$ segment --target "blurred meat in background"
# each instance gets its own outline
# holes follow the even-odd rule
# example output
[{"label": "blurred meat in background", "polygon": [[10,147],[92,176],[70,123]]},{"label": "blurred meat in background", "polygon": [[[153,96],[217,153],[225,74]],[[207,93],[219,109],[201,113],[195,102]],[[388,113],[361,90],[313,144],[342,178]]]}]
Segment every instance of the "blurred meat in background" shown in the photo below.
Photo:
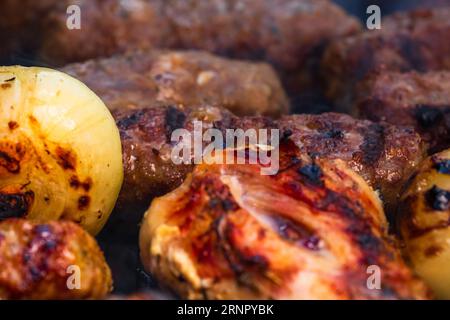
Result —
[{"label": "blurred meat in background", "polygon": [[450,4],[450,0],[334,0],[332,1],[340,5],[345,8],[347,12],[358,17],[364,21],[367,16],[366,11],[368,6],[372,5],[376,5],[380,6],[382,15],[392,14],[391,13],[402,10],[407,10],[417,8],[433,8],[433,7],[449,5]]}]

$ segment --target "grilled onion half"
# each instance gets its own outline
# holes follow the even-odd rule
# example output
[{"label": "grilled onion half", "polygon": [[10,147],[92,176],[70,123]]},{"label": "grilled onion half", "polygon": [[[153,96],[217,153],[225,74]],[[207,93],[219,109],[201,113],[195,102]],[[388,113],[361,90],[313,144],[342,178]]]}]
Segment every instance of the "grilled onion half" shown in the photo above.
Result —
[{"label": "grilled onion half", "polygon": [[432,288],[438,298],[450,299],[450,149],[434,155],[427,159],[412,178],[409,185],[401,198],[401,203],[399,213],[399,229],[405,245],[405,253],[415,270]]},{"label": "grilled onion half", "polygon": [[98,233],[108,218],[115,204],[123,179],[123,173],[120,137],[113,118],[104,104],[92,91],[79,81],[63,73],[45,68],[12,66],[0,68],[0,220],[12,217],[22,217],[42,221],[65,219],[77,222],[92,234]]}]

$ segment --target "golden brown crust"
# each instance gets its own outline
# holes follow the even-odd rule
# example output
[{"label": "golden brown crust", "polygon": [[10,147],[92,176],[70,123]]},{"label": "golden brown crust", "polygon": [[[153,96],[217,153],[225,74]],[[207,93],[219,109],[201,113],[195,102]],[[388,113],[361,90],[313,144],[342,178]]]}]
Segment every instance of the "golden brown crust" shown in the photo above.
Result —
[{"label": "golden brown crust", "polygon": [[289,108],[289,102],[276,73],[267,63],[252,63],[221,58],[205,52],[187,51],[171,51],[151,50],[145,51],[130,52],[110,58],[93,60],[82,63],[65,66],[62,70],[84,82],[88,87],[100,96],[110,110],[114,111],[127,109],[137,109],[150,106],[174,104],[188,106],[204,104],[221,106],[227,108],[237,115],[266,115],[276,117],[286,113]]},{"label": "golden brown crust", "polygon": [[349,111],[353,102],[356,84],[375,71],[397,71],[401,72],[414,70],[419,72],[450,69],[450,43],[447,38],[450,31],[450,7],[436,9],[422,10],[395,14],[384,19],[381,30],[368,31],[342,40],[334,41],[325,52],[322,64],[322,75],[326,85],[326,93],[329,98],[334,101],[340,110]]},{"label": "golden brown crust", "polygon": [[[387,235],[387,225],[379,199],[369,186],[340,160],[325,161],[321,160],[311,161],[299,152],[292,142],[281,145],[281,169],[276,176],[261,176],[259,165],[199,165],[181,187],[165,196],[154,200],[143,221],[140,238],[141,258],[145,267],[163,283],[185,298],[199,299],[370,299],[425,298],[429,296],[426,287],[410,273]],[[367,285],[367,268],[370,264],[381,268],[381,290],[370,290]]]},{"label": "golden brown crust", "polygon": [[[80,227],[71,222],[64,221],[41,224],[22,219],[8,219],[0,223],[0,299],[98,299],[103,297],[111,291],[112,286],[111,273],[104,259],[103,254],[92,237]],[[69,289],[68,283],[77,285],[68,278],[75,273],[71,266],[79,267],[80,274],[80,289]]]}]

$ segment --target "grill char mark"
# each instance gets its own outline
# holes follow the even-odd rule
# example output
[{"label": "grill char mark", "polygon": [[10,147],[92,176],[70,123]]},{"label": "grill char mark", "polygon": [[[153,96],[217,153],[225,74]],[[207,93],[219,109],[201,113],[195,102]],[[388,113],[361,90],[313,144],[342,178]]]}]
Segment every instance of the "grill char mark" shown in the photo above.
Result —
[{"label": "grill char mark", "polygon": [[363,136],[363,143],[361,147],[362,155],[362,163],[366,165],[371,165],[379,160],[385,148],[385,141],[384,128],[382,125],[375,123],[371,123],[368,127],[364,129],[360,129],[360,132]]},{"label": "grill char mark", "polygon": [[8,194],[4,194],[0,193],[0,220],[16,217],[17,218],[26,216],[34,200],[34,194],[31,190],[27,192],[23,193]]},{"label": "grill char mark", "polygon": [[165,123],[166,135],[169,141],[173,131],[180,128],[183,128],[187,117],[185,113],[172,106],[169,106],[165,114]]}]

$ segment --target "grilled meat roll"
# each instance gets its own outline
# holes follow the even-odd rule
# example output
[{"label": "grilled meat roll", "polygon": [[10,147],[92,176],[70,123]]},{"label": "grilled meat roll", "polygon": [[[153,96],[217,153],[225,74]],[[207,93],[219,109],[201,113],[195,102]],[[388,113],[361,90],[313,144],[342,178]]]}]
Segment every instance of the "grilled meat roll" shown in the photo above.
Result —
[{"label": "grilled meat roll", "polygon": [[443,150],[450,147],[450,72],[435,72],[421,73],[411,72],[407,73],[387,72],[376,74],[359,84],[358,96],[354,107],[359,116],[374,121],[386,121],[395,125],[406,125],[413,126],[421,135],[424,141],[429,143],[431,153]]},{"label": "grilled meat roll", "polygon": [[262,117],[236,117],[223,109],[205,106],[200,108],[172,107],[161,107],[144,109],[139,111],[128,111],[115,115],[120,132],[123,146],[123,159],[125,175],[123,187],[119,196],[118,205],[123,214],[112,214],[112,220],[120,219],[122,223],[137,224],[152,198],[163,195],[180,185],[188,173],[193,170],[194,164],[174,164],[170,156],[175,144],[170,138],[175,129],[184,128],[192,132],[194,120],[203,120],[203,129],[216,128],[224,132],[228,129],[280,129],[281,139],[289,139],[295,142],[301,151],[311,156],[326,159],[341,159],[357,172],[361,174],[372,187],[380,190],[388,209],[395,203],[399,190],[407,178],[425,156],[426,148],[419,135],[409,128],[397,127],[383,123],[379,124],[364,120],[358,120],[346,115],[330,113],[319,115],[297,115],[285,116],[277,121]]},{"label": "grilled meat roll", "polygon": [[[160,198],[155,199],[145,215],[140,234],[141,259],[146,269],[183,298],[196,299],[367,299],[428,298],[428,292],[425,286],[411,274],[387,235],[387,225],[381,204],[377,196],[364,180],[340,160],[310,160],[291,142],[283,142],[280,148],[280,171],[275,175],[264,176],[260,174],[261,165],[241,164],[200,164],[179,188]],[[381,270],[381,288],[375,289],[369,282],[368,268],[375,265]]]},{"label": "grilled meat roll", "polygon": [[285,132],[292,132],[290,139],[295,142],[300,149],[313,157],[329,159],[340,159],[346,162],[352,169],[358,173],[375,189],[380,191],[388,213],[391,213],[394,204],[396,203],[399,191],[413,171],[426,156],[426,145],[415,131],[409,127],[395,126],[384,123],[377,123],[365,120],[358,120],[347,115],[335,113],[328,113],[320,115],[292,115],[283,117],[278,121],[280,129]]},{"label": "grilled meat roll", "polygon": [[169,51],[151,50],[134,52],[103,59],[93,60],[83,63],[66,66],[61,70],[82,81],[101,97],[110,110],[114,111],[128,108],[136,109],[151,106],[172,104],[189,105],[207,104],[223,106],[238,115],[266,115],[276,117],[286,113],[290,107],[287,97],[275,72],[270,66],[264,63],[253,63],[224,59],[204,52],[186,51]]},{"label": "grilled meat roll", "polygon": [[[319,58],[325,44],[330,40],[356,33],[360,30],[360,24],[356,19],[349,16],[338,6],[327,0],[208,0],[80,0],[75,3],[80,6],[82,15],[81,30],[67,28],[67,8],[74,1],[66,0],[47,0],[53,3],[41,20],[35,20],[32,24],[33,36],[37,33],[42,34],[41,44],[36,49],[41,60],[53,64],[63,65],[72,62],[84,61],[92,58],[103,57],[137,48],[201,49],[234,58],[270,61],[283,76],[286,84],[295,91],[308,86],[314,81]],[[25,7],[17,6],[18,14],[25,10],[33,10],[31,6]]]},{"label": "grilled meat roll", "polygon": [[180,128],[185,128],[193,131],[193,121],[202,121],[211,124],[215,121],[220,121],[233,115],[222,108],[210,107],[188,108],[180,106],[169,106],[144,109],[137,111],[121,112],[116,114],[117,123],[121,136],[123,151],[123,160],[125,173],[123,186],[119,196],[118,206],[123,208],[138,204],[148,205],[153,197],[162,195],[172,190],[182,183],[187,173],[193,170],[193,164],[182,164],[176,165],[171,158],[172,147],[176,144],[171,142],[171,136],[173,131]]},{"label": "grilled meat roll", "polygon": [[[10,219],[0,222],[0,299],[97,299],[102,298],[110,292],[112,287],[111,274],[109,268],[104,259],[103,255],[96,242],[87,232],[74,223],[66,221],[51,222],[44,224],[33,222],[23,219]],[[78,273],[79,271],[79,280],[74,280]]]},{"label": "grilled meat roll", "polygon": [[342,9],[326,0],[270,0],[256,1],[217,0],[209,1],[195,0],[181,1],[177,0],[101,1],[82,1],[78,2],[85,17],[84,28],[74,33],[67,30],[66,23],[66,16],[67,1],[58,1],[58,5],[53,9],[46,25],[54,29],[49,29],[42,50],[43,55],[60,62],[79,61],[114,53],[137,47],[166,47],[197,48],[222,53],[236,57],[267,59],[286,69],[303,64],[310,54],[318,47],[331,38],[347,35],[359,30],[359,25],[356,19],[347,16]]},{"label": "grilled meat roll", "polygon": [[404,253],[414,268],[417,274],[423,278],[430,286],[438,298],[445,299],[450,299],[450,270],[448,265],[450,256],[450,149],[429,157],[414,174],[401,198],[398,217],[400,234],[404,243]]},{"label": "grilled meat roll", "polygon": [[325,83],[327,96],[334,101],[338,109],[349,112],[355,96],[355,86],[368,75],[376,71],[417,71],[421,72],[450,69],[450,7],[430,10],[419,10],[391,15],[382,21],[382,30],[368,31],[342,40],[334,41],[329,47],[324,55],[322,63],[322,73]]}]

